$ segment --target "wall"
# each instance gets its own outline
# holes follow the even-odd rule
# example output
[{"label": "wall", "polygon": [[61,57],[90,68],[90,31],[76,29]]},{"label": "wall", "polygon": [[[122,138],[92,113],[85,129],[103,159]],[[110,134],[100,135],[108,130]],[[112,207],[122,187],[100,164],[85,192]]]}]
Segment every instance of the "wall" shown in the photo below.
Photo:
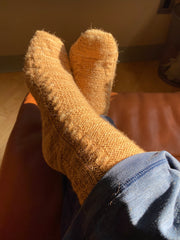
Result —
[{"label": "wall", "polygon": [[80,33],[89,27],[97,27],[112,32],[118,41],[120,47],[159,44],[164,43],[168,30],[170,15],[158,15],[156,14],[159,4],[159,0],[113,0],[109,1],[105,0],[33,0],[29,1],[21,0],[1,0],[0,15],[0,32],[1,36],[0,41],[0,56],[17,55],[24,54],[27,48],[29,40],[32,36],[36,29],[44,29],[56,34],[65,40],[68,49],[72,42],[78,37]]}]

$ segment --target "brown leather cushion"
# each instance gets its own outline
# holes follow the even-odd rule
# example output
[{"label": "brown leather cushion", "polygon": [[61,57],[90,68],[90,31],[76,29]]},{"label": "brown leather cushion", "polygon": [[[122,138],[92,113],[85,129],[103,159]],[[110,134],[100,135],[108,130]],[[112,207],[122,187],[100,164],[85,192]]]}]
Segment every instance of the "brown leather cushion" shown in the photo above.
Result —
[{"label": "brown leather cushion", "polygon": [[5,240],[37,240],[41,239],[46,240],[59,240],[61,233],[61,218],[63,195],[63,187],[62,189],[63,178],[61,174],[52,169],[46,164],[41,151],[42,142],[41,129],[41,121],[40,112],[33,97],[30,93],[25,99],[21,106],[17,119],[10,136],[8,142],[0,170],[0,239]]},{"label": "brown leather cushion", "polygon": [[180,140],[180,91],[175,93],[112,93],[111,100],[111,104],[110,108],[109,115],[114,121],[118,129],[126,133],[129,138],[132,139],[139,145],[148,151],[152,151],[167,150],[173,155],[180,160],[180,146],[179,148]]}]

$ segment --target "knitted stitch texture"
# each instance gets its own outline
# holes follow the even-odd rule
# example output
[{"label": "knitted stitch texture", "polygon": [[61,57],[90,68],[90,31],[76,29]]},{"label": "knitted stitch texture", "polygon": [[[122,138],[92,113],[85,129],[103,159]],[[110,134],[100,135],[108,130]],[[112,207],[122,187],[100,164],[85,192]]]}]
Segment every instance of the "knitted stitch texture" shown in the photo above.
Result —
[{"label": "knitted stitch texture", "polygon": [[43,150],[44,157],[49,166],[63,173],[70,179],[72,186],[78,197],[81,204],[84,202],[93,188],[105,173],[117,163],[126,158],[135,154],[144,152],[143,150],[121,132],[120,132],[100,117],[92,108],[80,91],[73,79],[67,54],[63,42],[55,36],[43,31],[37,31],[31,41],[25,59],[25,65],[24,69],[26,74],[26,82],[31,92],[35,98],[40,108],[42,118]]},{"label": "knitted stitch texture", "polygon": [[115,77],[116,66],[118,58],[118,47],[116,42],[111,33],[108,33],[101,30],[95,29],[89,29],[82,34],[72,46],[69,54],[71,67],[73,72],[74,79],[83,94],[96,112],[100,115],[107,115],[109,107],[111,90],[113,85],[113,81]]}]

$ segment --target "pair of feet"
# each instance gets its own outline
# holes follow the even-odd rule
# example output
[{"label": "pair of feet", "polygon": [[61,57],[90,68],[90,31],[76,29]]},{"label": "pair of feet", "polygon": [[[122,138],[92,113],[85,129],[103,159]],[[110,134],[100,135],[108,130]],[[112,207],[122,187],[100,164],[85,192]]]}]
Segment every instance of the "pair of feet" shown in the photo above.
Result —
[{"label": "pair of feet", "polygon": [[143,152],[136,144],[108,123],[99,117],[100,114],[107,114],[110,95],[115,74],[116,64],[118,56],[118,48],[116,42],[111,34],[95,29],[85,31],[70,49],[69,59],[62,41],[55,36],[43,31],[37,31],[31,41],[25,59],[25,64],[26,82],[31,92],[35,98],[40,108],[42,118],[43,152],[46,162],[53,168],[63,173],[69,178],[81,204],[82,204],[96,184],[105,173],[117,163],[126,158],[135,154]]}]

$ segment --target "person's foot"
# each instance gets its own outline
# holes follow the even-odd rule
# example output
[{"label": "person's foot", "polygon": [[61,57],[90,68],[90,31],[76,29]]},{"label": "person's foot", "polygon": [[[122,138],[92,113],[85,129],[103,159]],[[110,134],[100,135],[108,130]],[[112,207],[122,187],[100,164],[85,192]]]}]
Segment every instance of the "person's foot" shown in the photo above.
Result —
[{"label": "person's foot", "polygon": [[93,188],[105,173],[117,163],[126,158],[135,154],[143,152],[143,150],[137,146],[130,140],[98,115],[89,104],[75,83],[71,74],[67,54],[63,42],[58,38],[50,34],[43,31],[37,31],[32,39],[25,58],[25,65],[26,81],[40,108],[42,119],[43,153],[46,161],[51,167],[65,174],[71,182],[74,189],[78,196],[80,203],[82,204]]},{"label": "person's foot", "polygon": [[74,79],[83,94],[96,112],[100,115],[104,114],[105,116],[107,113],[109,108],[110,96],[115,75],[116,66],[118,57],[118,47],[116,42],[112,35],[112,34],[96,29],[90,29],[81,34],[81,35],[77,40],[72,46],[69,53],[70,59],[70,63],[72,68]]}]

